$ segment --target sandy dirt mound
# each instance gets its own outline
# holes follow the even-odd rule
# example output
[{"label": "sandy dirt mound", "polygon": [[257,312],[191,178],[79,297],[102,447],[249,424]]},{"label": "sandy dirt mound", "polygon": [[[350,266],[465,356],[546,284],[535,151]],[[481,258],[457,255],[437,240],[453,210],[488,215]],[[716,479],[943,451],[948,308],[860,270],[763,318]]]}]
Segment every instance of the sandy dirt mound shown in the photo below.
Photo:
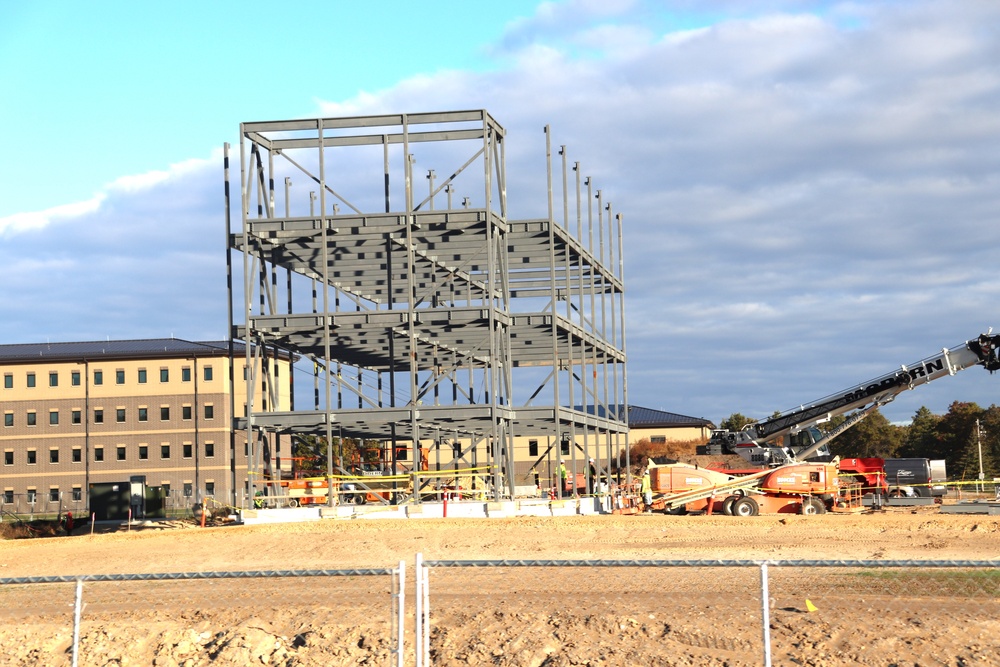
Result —
[{"label": "sandy dirt mound", "polygon": [[[721,517],[617,516],[500,519],[354,520],[246,527],[184,528],[0,542],[0,578],[53,575],[303,569],[389,568],[406,561],[411,582],[415,553],[427,560],[500,559],[861,559],[990,560],[1000,555],[1000,521],[990,516],[942,516],[931,508],[854,516]],[[431,568],[431,654],[440,665],[702,665],[735,667],[763,664],[759,566],[656,568],[588,567]],[[388,665],[392,661],[393,587],[390,576],[85,583],[80,665]],[[953,570],[860,571],[844,568],[769,568],[769,609],[774,665],[1000,665],[1000,584],[995,572],[960,573]],[[7,665],[69,665],[71,657],[74,583],[0,586],[1,663]],[[413,665],[412,584],[407,583],[406,660]]]}]

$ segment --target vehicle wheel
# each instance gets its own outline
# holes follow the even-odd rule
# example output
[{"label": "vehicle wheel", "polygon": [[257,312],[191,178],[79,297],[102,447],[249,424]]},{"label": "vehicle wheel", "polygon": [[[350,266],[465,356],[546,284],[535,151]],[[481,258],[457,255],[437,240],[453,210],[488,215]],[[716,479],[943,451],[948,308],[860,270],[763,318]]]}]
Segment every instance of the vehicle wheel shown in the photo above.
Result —
[{"label": "vehicle wheel", "polygon": [[298,501],[294,499],[290,499],[287,504],[289,508],[294,508],[299,506],[299,505]]},{"label": "vehicle wheel", "polygon": [[687,508],[683,505],[669,509],[665,509],[665,514],[677,516],[683,515],[687,515]]},{"label": "vehicle wheel", "polygon": [[894,489],[889,492],[888,497],[891,498],[901,498],[905,497],[904,492],[899,489]]},{"label": "vehicle wheel", "polygon": [[357,505],[362,505],[366,504],[367,500],[367,494],[363,492],[359,492],[354,494],[353,499],[353,503]]},{"label": "vehicle wheel", "polygon": [[729,516],[733,516],[733,505],[738,498],[739,500],[739,496],[731,495],[724,499],[722,506],[722,510],[724,515]]},{"label": "vehicle wheel", "polygon": [[741,517],[756,516],[759,514],[759,507],[757,503],[753,498],[747,496],[736,500],[732,505],[732,515]]},{"label": "vehicle wheel", "polygon": [[826,513],[826,506],[820,499],[811,497],[809,498],[805,498],[802,503],[801,513],[804,515],[814,515]]}]

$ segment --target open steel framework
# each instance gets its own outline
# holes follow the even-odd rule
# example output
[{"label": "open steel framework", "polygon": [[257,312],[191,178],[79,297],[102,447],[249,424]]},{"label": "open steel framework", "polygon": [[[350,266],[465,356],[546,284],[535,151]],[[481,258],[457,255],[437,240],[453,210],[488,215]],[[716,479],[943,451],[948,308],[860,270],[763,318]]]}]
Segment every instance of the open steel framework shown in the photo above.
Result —
[{"label": "open steel framework", "polygon": [[[586,206],[581,205],[580,165],[576,165],[577,236],[570,233],[565,149],[562,166],[564,223],[554,220],[551,149],[547,127],[548,217],[508,221],[504,129],[484,110],[241,123],[240,166],[241,228],[234,230],[230,219],[229,152],[225,153],[230,285],[242,277],[242,303],[230,287],[231,338],[247,342],[247,383],[260,383],[267,396],[278,383],[271,360],[279,349],[297,357],[291,409],[279,411],[275,400],[249,404],[239,427],[247,429],[251,486],[273,476],[282,436],[318,435],[330,443],[341,437],[384,443],[395,473],[399,448],[405,446],[416,500],[430,483],[420,472],[462,466],[486,468],[483,483],[492,499],[513,498],[518,475],[538,462],[514,460],[514,435],[547,438],[548,444],[574,442],[570,457],[597,457],[603,470],[625,440],[626,414],[621,215],[615,217],[586,179]],[[311,402],[301,396],[311,380]]]}]

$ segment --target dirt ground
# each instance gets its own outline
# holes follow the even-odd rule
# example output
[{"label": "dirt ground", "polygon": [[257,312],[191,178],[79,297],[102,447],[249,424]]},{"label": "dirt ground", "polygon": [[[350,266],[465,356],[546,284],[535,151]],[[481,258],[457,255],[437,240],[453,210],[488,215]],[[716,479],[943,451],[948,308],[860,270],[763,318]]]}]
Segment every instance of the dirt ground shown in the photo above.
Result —
[{"label": "dirt ground", "polygon": [[[414,664],[412,567],[419,552],[425,560],[693,560],[697,559],[784,560],[808,559],[989,560],[1000,558],[1000,516],[938,514],[936,508],[892,509],[884,513],[857,515],[727,517],[654,515],[497,519],[330,520],[294,524],[200,528],[191,523],[171,523],[171,528],[0,542],[0,578],[53,575],[371,568],[391,568],[406,562],[406,665]],[[435,665],[701,665],[735,667],[764,664],[760,566],[743,566],[661,567],[432,567],[429,574],[430,652]],[[79,660],[80,665],[393,665],[392,577],[368,576],[167,581],[90,582],[84,585]],[[1000,578],[996,570],[797,568],[768,566],[769,641],[774,665],[985,665],[1000,665]],[[0,585],[0,665],[70,665],[75,583]]]}]

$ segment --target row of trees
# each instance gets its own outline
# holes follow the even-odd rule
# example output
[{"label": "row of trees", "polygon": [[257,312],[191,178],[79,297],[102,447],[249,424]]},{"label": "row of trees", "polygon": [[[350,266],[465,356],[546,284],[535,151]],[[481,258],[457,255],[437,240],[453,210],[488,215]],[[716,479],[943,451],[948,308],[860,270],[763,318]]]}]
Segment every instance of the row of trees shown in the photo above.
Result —
[{"label": "row of trees", "polygon": [[[971,481],[979,478],[980,460],[985,479],[990,480],[1000,476],[1000,407],[993,405],[984,409],[974,402],[956,402],[951,404],[946,415],[936,415],[924,406],[917,410],[910,425],[896,425],[891,423],[877,410],[831,442],[830,447],[833,454],[843,457],[869,457],[892,458],[914,457],[946,460],[950,479]],[[738,412],[722,421],[721,427],[738,430],[751,421]],[[845,417],[841,416],[819,426],[821,431],[828,431],[843,422]]]}]

